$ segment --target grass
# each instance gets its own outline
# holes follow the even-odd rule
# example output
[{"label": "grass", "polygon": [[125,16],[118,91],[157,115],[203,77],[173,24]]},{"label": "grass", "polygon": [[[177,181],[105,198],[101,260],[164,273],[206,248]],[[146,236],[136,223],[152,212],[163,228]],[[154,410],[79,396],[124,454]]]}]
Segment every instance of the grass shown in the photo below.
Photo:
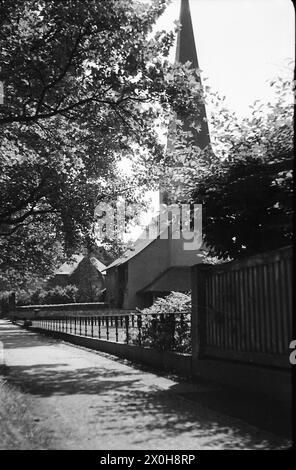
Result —
[{"label": "grass", "polygon": [[46,449],[46,438],[44,433],[35,420],[32,414],[32,409],[30,397],[13,386],[0,374],[0,450],[29,450]]}]

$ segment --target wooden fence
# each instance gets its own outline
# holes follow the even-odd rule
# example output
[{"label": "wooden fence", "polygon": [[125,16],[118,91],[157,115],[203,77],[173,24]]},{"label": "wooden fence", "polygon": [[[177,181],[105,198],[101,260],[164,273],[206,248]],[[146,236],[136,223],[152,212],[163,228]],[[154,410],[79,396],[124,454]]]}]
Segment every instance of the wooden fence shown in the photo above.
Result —
[{"label": "wooden fence", "polygon": [[256,364],[285,367],[289,367],[289,344],[292,338],[292,247],[286,247],[281,249],[239,260],[218,265],[195,265],[192,269],[192,296],[193,306],[192,315],[193,357],[212,357],[247,362]]}]

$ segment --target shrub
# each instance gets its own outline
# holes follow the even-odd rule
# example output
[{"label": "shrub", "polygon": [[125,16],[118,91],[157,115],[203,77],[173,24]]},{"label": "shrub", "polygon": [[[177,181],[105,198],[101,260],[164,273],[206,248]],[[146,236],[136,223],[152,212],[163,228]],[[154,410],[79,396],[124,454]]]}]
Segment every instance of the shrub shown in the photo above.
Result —
[{"label": "shrub", "polygon": [[49,290],[43,289],[38,289],[35,291],[17,291],[17,305],[33,305],[56,304],[75,303],[78,290],[76,286],[72,285],[68,285],[64,287],[57,286]]},{"label": "shrub", "polygon": [[[167,296],[163,298],[157,298],[151,307],[142,310],[142,318],[141,341],[144,346],[148,346],[160,350],[172,350],[185,353],[191,352],[191,328],[190,324],[191,318],[191,295],[176,292],[172,292]],[[135,338],[134,342],[139,343],[139,338]]]},{"label": "shrub", "polygon": [[20,290],[16,292],[16,304],[19,305],[29,305],[32,303],[31,300],[31,292],[24,290]]},{"label": "shrub", "polygon": [[72,285],[68,285],[64,287],[57,286],[54,288],[46,292],[46,293],[42,299],[42,303],[45,304],[56,304],[75,303],[76,301],[76,297],[78,289],[76,286]]}]

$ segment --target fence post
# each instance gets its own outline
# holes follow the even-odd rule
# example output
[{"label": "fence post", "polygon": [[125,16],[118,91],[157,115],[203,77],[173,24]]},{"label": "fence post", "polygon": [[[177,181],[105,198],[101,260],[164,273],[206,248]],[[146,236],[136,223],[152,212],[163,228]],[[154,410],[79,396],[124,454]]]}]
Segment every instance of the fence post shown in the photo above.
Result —
[{"label": "fence post", "polygon": [[138,338],[139,346],[143,345],[142,344],[142,317],[139,313],[139,315],[137,315],[137,322],[138,334]]},{"label": "fence post", "polygon": [[109,340],[109,316],[106,316],[106,339]]},{"label": "fence post", "polygon": [[191,269],[191,283],[192,301],[191,324],[192,352],[193,361],[201,358],[204,354],[207,340],[206,335],[206,318],[207,313],[206,308],[206,276],[212,266],[208,264],[196,264]]},{"label": "fence post", "polygon": [[126,343],[129,344],[129,317],[127,314],[125,317],[125,321],[126,337]]}]

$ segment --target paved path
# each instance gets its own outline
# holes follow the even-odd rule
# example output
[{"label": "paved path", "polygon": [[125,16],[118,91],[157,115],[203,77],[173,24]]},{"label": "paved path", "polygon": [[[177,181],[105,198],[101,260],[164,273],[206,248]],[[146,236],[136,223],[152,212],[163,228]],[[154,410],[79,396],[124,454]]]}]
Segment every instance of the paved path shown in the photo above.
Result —
[{"label": "paved path", "polygon": [[123,361],[114,360],[109,356],[73,346],[24,330],[0,319],[0,339],[4,344],[4,359],[9,371],[8,380],[16,384],[29,394],[33,404],[33,412],[41,427],[46,429],[50,437],[48,445],[50,449],[167,449],[272,449],[287,446],[287,441],[270,433],[262,431],[241,421],[216,412],[193,400],[184,398],[193,396],[195,392],[210,392],[210,386],[191,384],[179,384],[169,379],[132,367]]}]

